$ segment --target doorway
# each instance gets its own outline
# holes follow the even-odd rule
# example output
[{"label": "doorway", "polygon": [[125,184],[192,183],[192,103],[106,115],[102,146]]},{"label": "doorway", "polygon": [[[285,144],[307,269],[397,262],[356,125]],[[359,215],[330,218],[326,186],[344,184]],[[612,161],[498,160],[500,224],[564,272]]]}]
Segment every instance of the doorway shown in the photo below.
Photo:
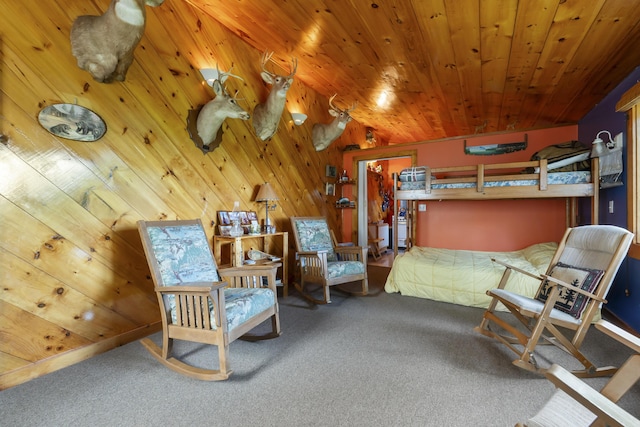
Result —
[{"label": "doorway", "polygon": [[[368,227],[370,222],[368,188],[368,165],[374,162],[388,161],[387,165],[392,165],[395,160],[406,160],[402,164],[409,166],[415,166],[417,159],[417,150],[406,150],[404,151],[399,151],[388,154],[384,153],[373,154],[364,156],[357,156],[353,158],[353,171],[357,171],[357,200],[355,216],[352,221],[357,237],[358,246],[368,247]],[[394,170],[394,167],[389,167],[387,173],[387,178],[393,184],[393,178],[391,174]],[[393,207],[393,211],[397,211],[397,205]],[[395,229],[390,232],[393,233],[397,232]],[[393,224],[389,224],[390,228]],[[396,204],[394,199],[394,205]]]}]

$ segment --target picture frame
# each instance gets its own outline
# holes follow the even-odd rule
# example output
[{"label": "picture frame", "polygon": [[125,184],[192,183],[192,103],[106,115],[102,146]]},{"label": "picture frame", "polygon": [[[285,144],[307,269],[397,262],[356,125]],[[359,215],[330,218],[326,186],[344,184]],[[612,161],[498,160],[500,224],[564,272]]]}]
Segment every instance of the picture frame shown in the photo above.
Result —
[{"label": "picture frame", "polygon": [[220,225],[218,226],[219,230],[219,235],[221,236],[230,237],[231,235],[231,228],[233,227],[229,226]]},{"label": "picture frame", "polygon": [[332,178],[336,178],[337,176],[337,170],[336,166],[330,165],[326,165],[326,177]]},{"label": "picture frame", "polygon": [[327,182],[326,184],[325,191],[325,195],[330,196],[335,196],[335,183],[331,183]]},{"label": "picture frame", "polygon": [[227,211],[218,211],[218,220],[219,226],[230,226],[231,224],[231,219],[229,216],[229,212]]},{"label": "picture frame", "polygon": [[218,221],[219,234],[223,236],[228,236],[233,222],[234,220],[238,220],[243,228],[246,234],[250,234],[250,227],[253,221],[258,222],[257,212],[253,211],[217,211]]}]

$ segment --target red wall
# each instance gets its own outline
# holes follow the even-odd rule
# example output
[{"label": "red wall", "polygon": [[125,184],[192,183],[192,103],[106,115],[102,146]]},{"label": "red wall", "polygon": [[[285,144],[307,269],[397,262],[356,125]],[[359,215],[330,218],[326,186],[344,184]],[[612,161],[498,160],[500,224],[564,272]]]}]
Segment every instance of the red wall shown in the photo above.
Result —
[{"label": "red wall", "polygon": [[[416,245],[460,249],[502,251],[517,250],[536,243],[560,240],[566,227],[565,199],[540,199],[534,200],[440,201],[418,202],[426,204],[426,212],[418,212]],[[436,167],[498,163],[529,160],[535,152],[549,145],[577,139],[577,126],[566,126],[526,132],[529,144],[526,150],[508,154],[491,156],[465,155],[464,150],[464,138],[435,141],[345,152],[343,158],[344,168],[353,176],[352,166],[354,158],[380,153],[381,158],[398,151],[417,150],[417,165]],[[466,137],[467,145],[473,146],[524,141],[524,132]],[[352,217],[350,210],[343,212],[343,239],[351,241]]]}]

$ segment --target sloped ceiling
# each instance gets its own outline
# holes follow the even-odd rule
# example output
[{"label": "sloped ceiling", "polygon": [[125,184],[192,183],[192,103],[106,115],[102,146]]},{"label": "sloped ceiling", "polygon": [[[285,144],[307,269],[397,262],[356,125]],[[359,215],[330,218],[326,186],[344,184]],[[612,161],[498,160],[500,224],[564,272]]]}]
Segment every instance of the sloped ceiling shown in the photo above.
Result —
[{"label": "sloped ceiling", "polygon": [[576,123],[640,63],[640,9],[636,1],[622,0],[368,0],[185,0],[203,11],[203,24],[208,17],[218,21],[259,51],[274,51],[272,68],[278,65],[287,71],[292,57],[298,58],[297,79],[327,97],[337,93],[334,104],[343,108],[359,103],[351,115],[362,124],[373,128],[378,145],[393,144],[438,139],[479,133],[520,130]]}]

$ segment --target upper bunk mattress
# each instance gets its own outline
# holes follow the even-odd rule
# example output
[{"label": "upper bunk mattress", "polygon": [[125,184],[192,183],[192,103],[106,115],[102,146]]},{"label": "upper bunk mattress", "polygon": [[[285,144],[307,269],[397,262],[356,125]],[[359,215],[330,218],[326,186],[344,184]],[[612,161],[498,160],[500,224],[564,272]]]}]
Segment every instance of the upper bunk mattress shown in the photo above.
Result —
[{"label": "upper bunk mattress", "polygon": [[[590,171],[574,171],[570,172],[566,172],[548,173],[548,185],[569,184],[582,184],[591,182],[591,175]],[[531,186],[538,185],[539,181],[535,179],[515,179],[517,180],[497,181],[493,181],[487,180],[483,183],[485,187],[501,187],[524,186]],[[423,173],[414,175],[419,180],[409,181],[399,181],[399,190],[425,190],[425,175]],[[431,186],[432,189],[469,188],[475,188],[477,184],[473,182],[455,183],[440,183],[434,182]]]}]

